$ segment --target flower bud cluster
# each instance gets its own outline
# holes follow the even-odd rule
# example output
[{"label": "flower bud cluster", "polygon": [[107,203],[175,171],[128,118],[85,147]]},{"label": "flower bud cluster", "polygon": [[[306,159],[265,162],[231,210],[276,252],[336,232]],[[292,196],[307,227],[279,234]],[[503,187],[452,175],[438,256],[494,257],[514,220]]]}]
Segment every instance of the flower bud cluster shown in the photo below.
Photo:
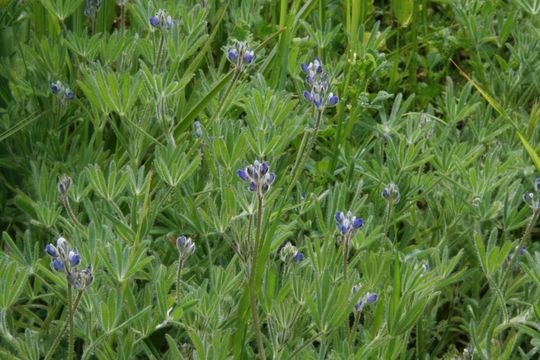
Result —
[{"label": "flower bud cluster", "polygon": [[194,253],[196,249],[196,246],[192,239],[188,237],[186,237],[182,235],[183,236],[179,236],[176,240],[176,245],[180,255],[180,257],[185,258],[190,255]]},{"label": "flower bud cluster", "polygon": [[522,197],[524,202],[530,207],[534,210],[536,211],[540,209],[540,198],[536,198],[535,194],[536,192],[536,195],[540,194],[540,177],[535,180],[535,193],[531,192],[525,192]]},{"label": "flower bud cluster", "polygon": [[162,9],[161,9],[157,11],[155,15],[149,18],[149,21],[150,25],[162,31],[171,29],[173,25],[173,20],[166,10]]},{"label": "flower bud cluster", "polygon": [[91,18],[96,16],[99,9],[101,5],[101,0],[86,0],[86,6],[84,11],[84,15]]},{"label": "flower bud cluster", "polygon": [[289,242],[287,242],[280,251],[279,256],[282,261],[285,262],[292,260],[295,262],[302,262],[305,258],[304,254],[301,252],[293,245]]},{"label": "flower bud cluster", "polygon": [[251,64],[255,59],[255,54],[253,50],[249,49],[247,43],[235,40],[233,46],[227,49],[227,57],[230,62],[235,65],[236,71],[241,71],[247,65]]},{"label": "flower bud cluster", "polygon": [[385,188],[384,188],[381,194],[383,198],[388,200],[392,200],[393,203],[396,204],[400,201],[400,194],[399,189],[397,185],[393,183],[391,183]]},{"label": "flower bud cluster", "polygon": [[363,218],[358,218],[353,215],[351,211],[345,213],[337,211],[335,216],[336,222],[337,227],[343,235],[348,235],[353,233],[364,225],[364,221]]},{"label": "flower bud cluster", "polygon": [[59,97],[63,96],[66,100],[73,100],[75,96],[74,92],[69,88],[66,87],[61,81],[57,80],[56,82],[51,82],[50,85],[51,92],[56,96]]},{"label": "flower bud cluster", "polygon": [[250,191],[256,192],[260,197],[270,188],[271,184],[275,181],[276,175],[269,172],[269,167],[267,162],[262,162],[262,163],[257,160],[255,160],[253,164],[248,166],[244,169],[237,170],[237,175],[243,180],[249,183],[249,187]]},{"label": "flower bud cluster", "polygon": [[[367,292],[354,306],[354,310],[357,312],[361,312],[365,305],[375,303],[378,299],[378,295],[375,293]],[[359,285],[355,285],[352,289],[352,293],[355,294],[362,288],[362,285],[358,284]]]},{"label": "flower bud cluster", "polygon": [[72,249],[68,241],[64,237],[59,237],[56,242],[56,246],[50,243],[45,247],[45,251],[51,258],[51,265],[54,270],[64,272],[69,283],[76,289],[83,290],[91,284],[93,280],[92,266],[88,264],[87,268],[81,271],[77,270],[81,262],[81,258],[76,249]]}]

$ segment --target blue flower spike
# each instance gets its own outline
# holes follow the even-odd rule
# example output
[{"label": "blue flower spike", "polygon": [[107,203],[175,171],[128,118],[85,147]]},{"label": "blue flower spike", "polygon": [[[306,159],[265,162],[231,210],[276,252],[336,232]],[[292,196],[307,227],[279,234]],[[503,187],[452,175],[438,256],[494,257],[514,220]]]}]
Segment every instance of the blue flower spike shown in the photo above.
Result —
[{"label": "blue flower spike", "polygon": [[351,211],[348,211],[345,215],[343,212],[337,211],[335,216],[336,222],[337,227],[343,235],[352,235],[356,231],[361,228],[364,224],[364,218],[358,218],[353,215]]},{"label": "blue flower spike", "polygon": [[303,261],[305,257],[303,253],[299,251],[293,256],[293,261],[297,262],[301,262]]},{"label": "blue flower spike", "polygon": [[308,88],[303,94],[304,98],[309,102],[313,104],[318,111],[323,111],[328,107],[335,106],[339,101],[338,96],[333,93],[328,91],[328,86],[327,75],[323,70],[323,65],[321,60],[318,57],[308,64],[302,63],[301,68],[306,75],[305,81]]},{"label": "blue flower spike", "polygon": [[235,65],[235,68],[238,72],[244,70],[245,66],[253,63],[255,59],[255,52],[249,48],[247,42],[243,41],[239,41],[235,40],[232,46],[227,49],[227,58],[231,63]]},{"label": "blue flower spike", "polygon": [[247,166],[246,168],[237,170],[236,173],[240,178],[242,180],[249,183],[249,190],[253,192],[257,192],[258,195],[261,196],[268,191],[270,187],[275,180],[276,176],[275,174],[269,172],[269,166],[267,162],[262,162],[262,163],[257,160],[255,160],[253,164]]},{"label": "blue flower spike", "polygon": [[183,235],[180,235],[176,240],[176,245],[180,255],[183,259],[190,255],[194,253],[196,249],[196,246],[192,239]]},{"label": "blue flower spike", "polygon": [[149,22],[151,26],[156,28],[160,30],[161,31],[169,30],[172,28],[173,24],[173,20],[166,10],[162,9],[161,9],[157,11],[155,15],[149,18]]},{"label": "blue flower spike", "polygon": [[54,258],[58,257],[58,252],[55,246],[49,243],[48,245],[47,243],[45,250],[50,257]]}]

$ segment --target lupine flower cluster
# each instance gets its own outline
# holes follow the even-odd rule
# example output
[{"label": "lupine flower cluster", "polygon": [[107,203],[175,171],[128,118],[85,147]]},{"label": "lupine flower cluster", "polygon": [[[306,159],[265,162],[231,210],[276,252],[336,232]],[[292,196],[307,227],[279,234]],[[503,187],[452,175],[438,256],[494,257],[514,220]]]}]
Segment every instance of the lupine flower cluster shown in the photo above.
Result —
[{"label": "lupine flower cluster", "polygon": [[194,128],[195,136],[196,138],[200,138],[202,135],[202,126],[200,122],[199,121],[195,121],[194,124]]},{"label": "lupine flower cluster", "polygon": [[[369,292],[363,296],[354,306],[354,310],[357,312],[361,312],[365,305],[375,303],[378,299],[378,295],[375,293],[371,293]],[[362,288],[362,285],[358,284],[360,285],[355,285],[352,290],[352,293],[355,294]]]},{"label": "lupine flower cluster", "polygon": [[[531,192],[525,192],[523,195],[523,201],[528,205],[535,211],[540,209],[540,198],[538,199],[535,198],[535,194]],[[540,194],[540,178],[535,179],[535,190],[536,194]]]},{"label": "lupine flower cluster", "polygon": [[64,272],[69,283],[76,289],[83,290],[91,284],[93,280],[92,265],[88,265],[84,270],[78,271],[77,269],[81,261],[81,258],[76,249],[72,249],[70,245],[66,239],[62,237],[59,237],[56,242],[56,246],[50,243],[46,246],[45,251],[51,258],[51,264],[54,270]]},{"label": "lupine flower cluster", "polygon": [[227,50],[227,57],[230,62],[235,65],[236,70],[240,71],[247,65],[251,64],[255,59],[255,54],[253,50],[249,49],[246,42],[234,41],[234,45]]},{"label": "lupine flower cluster", "polygon": [[383,189],[382,193],[382,197],[388,200],[392,200],[393,203],[396,204],[400,201],[400,194],[399,189],[397,185],[393,183],[390,183],[387,187]]},{"label": "lupine flower cluster", "polygon": [[62,176],[58,182],[57,187],[59,193],[61,198],[64,199],[66,198],[69,190],[72,184],[72,180],[70,177],[66,175],[62,175]]},{"label": "lupine flower cluster", "polygon": [[261,163],[256,159],[253,164],[248,166],[244,169],[237,170],[237,175],[243,180],[249,183],[249,187],[250,191],[256,192],[260,197],[269,189],[271,185],[274,181],[277,176],[273,173],[269,173],[269,167],[266,161]]},{"label": "lupine flower cluster", "polygon": [[95,17],[101,5],[101,0],[86,0],[86,6],[84,11],[84,15],[88,17]]},{"label": "lupine flower cluster", "polygon": [[344,235],[348,235],[353,233],[364,225],[364,221],[363,218],[358,218],[351,213],[349,210],[346,214],[337,210],[335,217],[336,221],[336,225],[340,231]]},{"label": "lupine flower cluster", "polygon": [[301,66],[303,72],[307,74],[305,81],[309,88],[303,94],[304,98],[314,105],[318,111],[322,111],[327,107],[333,106],[337,104],[339,100],[338,96],[334,95],[332,92],[328,92],[328,84],[327,75],[323,70],[322,60],[316,59],[308,64],[302,63]]},{"label": "lupine flower cluster", "polygon": [[149,21],[150,25],[162,31],[171,29],[173,25],[173,20],[166,10],[161,9],[157,11],[155,15],[149,18]]},{"label": "lupine flower cluster", "polygon": [[58,80],[58,81],[50,83],[50,87],[51,91],[55,96],[59,97],[63,95],[66,100],[70,100],[74,99],[75,96],[73,91],[69,88],[65,87],[63,83]]},{"label": "lupine flower cluster", "polygon": [[295,262],[302,262],[305,258],[304,254],[301,252],[293,245],[289,242],[287,242],[280,251],[279,255],[281,260],[285,262],[291,259]]},{"label": "lupine flower cluster", "polygon": [[184,236],[182,235],[183,236],[179,236],[176,240],[176,245],[179,252],[181,258],[185,258],[190,255],[194,253],[196,249],[196,246],[192,239]]}]

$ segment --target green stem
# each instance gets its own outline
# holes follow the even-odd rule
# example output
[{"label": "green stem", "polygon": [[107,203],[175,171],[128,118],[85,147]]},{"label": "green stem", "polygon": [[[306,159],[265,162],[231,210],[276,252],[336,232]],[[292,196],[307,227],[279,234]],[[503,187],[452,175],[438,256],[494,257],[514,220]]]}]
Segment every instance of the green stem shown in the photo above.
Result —
[{"label": "green stem", "polygon": [[388,233],[391,217],[393,205],[393,199],[390,197],[388,201],[386,214],[384,226],[384,232],[385,236],[389,234]]},{"label": "green stem", "polygon": [[354,315],[354,320],[352,328],[350,330],[349,337],[349,341],[350,345],[354,347],[354,343],[353,343],[355,332],[356,334],[356,329],[358,325],[360,316],[359,312],[355,312]]},{"label": "green stem", "polygon": [[176,297],[175,304],[177,305],[179,304],[180,294],[180,286],[181,272],[182,270],[184,265],[185,257],[181,254],[179,258],[179,265],[176,276]]},{"label": "green stem", "polygon": [[532,231],[532,230],[536,223],[540,214],[540,209],[533,209],[533,213],[531,218],[518,244],[518,246],[515,250],[509,262],[509,265],[506,270],[503,276],[502,280],[501,285],[504,286],[508,276],[511,273],[521,248],[524,246]]},{"label": "green stem", "polygon": [[71,284],[68,279],[67,292],[67,301],[69,313],[69,326],[68,349],[68,360],[72,360],[73,356],[74,348],[74,337],[73,318],[72,295],[72,288]]},{"label": "green stem", "polygon": [[241,71],[237,70],[236,69],[234,75],[223,95],[219,101],[218,109],[217,110],[211,118],[210,120],[210,124],[213,124],[214,120],[219,117],[220,114],[223,109],[224,105],[234,86],[236,82],[239,78],[241,73]]},{"label": "green stem", "polygon": [[307,145],[304,149],[304,153],[301,156],[297,157],[297,160],[293,166],[292,173],[293,176],[284,198],[286,199],[294,186],[295,185],[299,175],[313,148],[322,122],[322,111],[317,111],[317,115],[315,127],[313,131],[312,135]]},{"label": "green stem", "polygon": [[263,198],[262,194],[257,194],[258,202],[257,220],[255,242],[253,252],[252,263],[250,271],[248,288],[252,314],[254,330],[255,332],[258,350],[259,359],[266,359],[265,351],[257,311],[257,302],[255,285],[256,277],[257,261],[260,243],[262,223],[263,205]]},{"label": "green stem", "polygon": [[70,205],[67,195],[62,198],[62,202],[68,214],[68,215],[74,223],[80,230],[84,231],[85,229],[85,227],[79,222],[74,213]]},{"label": "green stem", "polygon": [[84,291],[80,291],[78,294],[73,306],[73,310],[69,312],[68,318],[67,318],[62,327],[59,333],[51,347],[47,353],[44,359],[45,360],[49,360],[53,356],[55,351],[59,344],[68,326],[72,321],[73,317],[80,302],[83,292]]},{"label": "green stem", "polygon": [[343,239],[344,240],[343,245],[343,274],[345,282],[347,280],[348,262],[348,250],[349,236],[347,235],[345,235]]},{"label": "green stem", "polygon": [[159,68],[161,59],[161,55],[163,46],[164,38],[163,33],[164,32],[160,31],[160,41],[159,43],[157,57],[155,67],[155,71],[159,72]]}]

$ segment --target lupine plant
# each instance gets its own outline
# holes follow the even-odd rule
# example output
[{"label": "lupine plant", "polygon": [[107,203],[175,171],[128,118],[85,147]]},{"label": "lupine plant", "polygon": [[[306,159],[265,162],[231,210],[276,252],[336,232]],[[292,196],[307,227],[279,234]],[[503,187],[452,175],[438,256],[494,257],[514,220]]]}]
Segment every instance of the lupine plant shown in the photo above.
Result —
[{"label": "lupine plant", "polygon": [[[51,257],[51,267],[56,271],[64,273],[67,286],[66,302],[68,310],[67,316],[63,326],[59,332],[55,341],[50,348],[44,359],[51,359],[54,353],[67,328],[69,333],[67,358],[72,360],[74,352],[74,329],[73,320],[84,291],[93,281],[92,265],[88,265],[84,270],[78,270],[81,260],[80,256],[76,249],[72,249],[67,240],[60,236],[56,242],[56,246],[50,243],[45,248],[45,252]],[[75,300],[73,300],[72,289],[76,289],[77,293]]]},{"label": "lupine plant", "polygon": [[537,359],[540,353],[540,254],[538,222],[540,214],[540,158],[538,154],[540,109],[540,29],[538,0],[373,1],[333,0],[286,1],[116,0],[2,0],[0,9],[0,359],[28,360],[61,359],[103,360],[108,359]]}]

